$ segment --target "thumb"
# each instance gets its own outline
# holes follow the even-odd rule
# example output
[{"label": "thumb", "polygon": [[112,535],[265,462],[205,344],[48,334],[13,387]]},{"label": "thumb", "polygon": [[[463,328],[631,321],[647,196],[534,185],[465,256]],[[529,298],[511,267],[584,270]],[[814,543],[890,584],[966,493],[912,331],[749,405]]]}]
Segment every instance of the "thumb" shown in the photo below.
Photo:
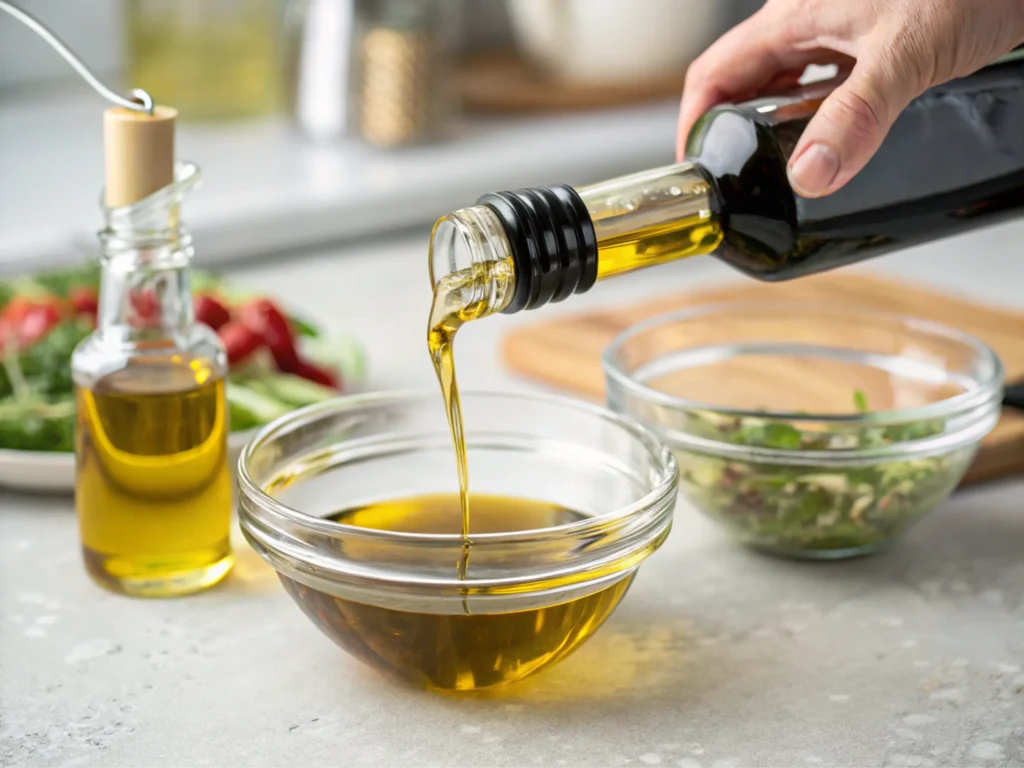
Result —
[{"label": "thumb", "polygon": [[789,162],[788,169],[790,182],[796,192],[805,197],[820,197],[838,190],[862,169],[878,149],[898,115],[918,93],[911,84],[897,74],[899,69],[879,56],[870,66],[858,62],[848,78],[826,98],[806,128]]}]

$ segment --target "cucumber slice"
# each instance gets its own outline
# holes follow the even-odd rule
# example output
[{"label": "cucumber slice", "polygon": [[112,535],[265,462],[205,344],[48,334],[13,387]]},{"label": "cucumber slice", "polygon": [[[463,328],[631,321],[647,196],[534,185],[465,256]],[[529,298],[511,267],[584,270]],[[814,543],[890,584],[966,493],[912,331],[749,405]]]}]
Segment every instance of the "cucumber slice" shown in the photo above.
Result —
[{"label": "cucumber slice", "polygon": [[255,390],[244,384],[232,380],[227,387],[227,398],[231,422],[231,432],[238,432],[261,426],[293,410],[293,406]]},{"label": "cucumber slice", "polygon": [[281,402],[288,404],[293,407],[301,407],[324,401],[337,396],[339,392],[291,374],[270,374],[250,383],[256,384],[268,395]]}]

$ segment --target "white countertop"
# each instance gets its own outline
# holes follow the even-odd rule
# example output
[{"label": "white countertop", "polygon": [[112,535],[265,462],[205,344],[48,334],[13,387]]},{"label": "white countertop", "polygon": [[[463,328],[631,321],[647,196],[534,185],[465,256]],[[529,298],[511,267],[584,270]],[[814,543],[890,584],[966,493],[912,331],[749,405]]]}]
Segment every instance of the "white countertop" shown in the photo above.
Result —
[{"label": "white countertop", "polygon": [[[915,766],[1024,765],[1024,481],[1016,480],[957,494],[884,555],[857,561],[812,565],[765,558],[738,547],[683,503],[669,541],[645,563],[625,602],[590,642],[568,660],[519,687],[488,697],[436,696],[391,684],[339,651],[306,620],[252,550],[239,542],[239,565],[225,584],[202,595],[171,601],[135,601],[107,594],[89,581],[81,565],[71,501],[0,495],[0,765],[420,766]],[[399,239],[369,241],[319,256],[247,266],[236,278],[272,291],[362,338],[368,344],[375,387],[436,387],[424,347],[428,295],[424,235]],[[1024,306],[1023,222],[894,256],[875,266],[1010,305]],[[565,312],[722,279],[732,274],[708,258],[625,277],[548,311]],[[500,369],[496,347],[506,327],[529,316],[490,318],[464,330],[457,351],[463,388],[524,388]]]}]

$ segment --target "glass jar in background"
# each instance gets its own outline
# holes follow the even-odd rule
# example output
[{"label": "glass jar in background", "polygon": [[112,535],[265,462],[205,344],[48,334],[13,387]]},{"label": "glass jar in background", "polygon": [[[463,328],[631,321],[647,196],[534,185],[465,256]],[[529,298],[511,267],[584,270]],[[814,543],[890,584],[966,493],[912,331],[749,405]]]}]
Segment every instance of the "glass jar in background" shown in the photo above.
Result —
[{"label": "glass jar in background", "polygon": [[127,76],[130,83],[151,93],[157,102],[174,106],[185,120],[209,120],[259,117],[275,112],[279,104],[281,76],[280,38],[281,0],[126,0]]}]

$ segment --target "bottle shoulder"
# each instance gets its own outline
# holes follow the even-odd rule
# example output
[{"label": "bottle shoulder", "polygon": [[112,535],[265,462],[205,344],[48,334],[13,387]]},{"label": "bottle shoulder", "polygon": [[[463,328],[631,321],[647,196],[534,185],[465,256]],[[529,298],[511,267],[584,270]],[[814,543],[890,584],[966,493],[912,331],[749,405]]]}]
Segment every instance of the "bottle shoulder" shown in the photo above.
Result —
[{"label": "bottle shoulder", "polygon": [[720,105],[711,109],[700,118],[694,126],[687,141],[686,152],[687,159],[697,163],[715,176],[742,175],[746,164],[753,156],[766,151],[766,140],[771,138],[766,132],[767,121],[761,118],[754,109],[743,105]]},{"label": "bottle shoulder", "polygon": [[73,352],[71,360],[72,375],[75,385],[89,387],[102,378],[129,365],[150,363],[162,365],[170,364],[188,366],[200,361],[211,370],[215,376],[223,378],[228,372],[227,358],[222,344],[214,331],[207,326],[196,323],[187,332],[175,336],[139,337],[122,327],[95,331],[80,342]]},{"label": "bottle shoulder", "polygon": [[787,177],[787,137],[792,136],[792,145],[798,140],[801,120],[795,118],[786,124],[774,122],[758,111],[756,105],[727,105],[711,109],[696,125],[687,146],[687,158],[702,170],[713,191],[712,208],[720,222],[723,236],[716,255],[747,274],[762,277],[774,271],[784,256],[794,247],[798,228],[798,202]]}]

